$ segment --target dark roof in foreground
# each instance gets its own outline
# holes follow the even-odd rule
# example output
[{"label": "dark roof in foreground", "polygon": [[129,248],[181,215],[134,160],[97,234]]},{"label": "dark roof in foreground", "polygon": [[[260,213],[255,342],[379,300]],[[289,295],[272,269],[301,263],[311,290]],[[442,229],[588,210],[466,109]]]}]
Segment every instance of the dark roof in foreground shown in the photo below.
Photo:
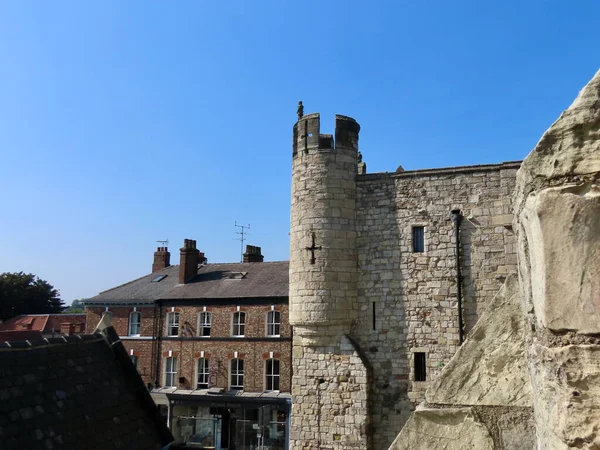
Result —
[{"label": "dark roof in foreground", "polygon": [[[289,290],[289,264],[286,260],[281,262],[227,263],[207,264],[200,267],[197,275],[184,284],[179,284],[179,265],[171,266],[101,293],[96,296],[86,300],[84,304],[127,303],[151,303],[155,300],[164,299],[206,299],[287,297]],[[155,281],[161,276],[165,276],[159,281]]]},{"label": "dark roof in foreground", "polygon": [[84,450],[105,449],[161,449],[173,440],[171,433],[160,419],[157,408],[111,326],[101,334],[85,335],[47,339],[42,341],[0,343],[0,447],[5,450],[14,449],[43,450],[62,449]]}]

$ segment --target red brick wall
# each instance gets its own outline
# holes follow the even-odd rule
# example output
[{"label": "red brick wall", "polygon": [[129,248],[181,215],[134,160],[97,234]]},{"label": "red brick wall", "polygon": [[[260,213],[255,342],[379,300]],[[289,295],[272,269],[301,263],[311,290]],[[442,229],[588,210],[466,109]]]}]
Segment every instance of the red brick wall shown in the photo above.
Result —
[{"label": "red brick wall", "polygon": [[[196,386],[197,359],[203,350],[209,361],[212,385],[228,389],[230,364],[234,352],[238,351],[240,357],[244,359],[244,391],[259,392],[264,390],[265,382],[265,361],[273,351],[275,358],[280,360],[280,392],[289,392],[291,375],[291,329],[288,318],[288,304],[273,305],[281,314],[280,336],[286,340],[266,337],[266,322],[267,314],[271,309],[271,305],[260,305],[240,306],[240,311],[246,312],[245,337],[232,338],[232,317],[237,310],[237,306],[207,306],[206,311],[211,313],[211,336],[193,339],[198,336],[198,316],[205,309],[200,306],[175,307],[175,311],[180,313],[180,338],[167,338],[160,341],[159,361],[161,374],[158,381],[161,386],[164,380],[164,361],[168,355],[169,349],[178,359],[178,376],[186,379],[177,387],[190,389]],[[154,384],[155,378],[152,350],[152,340],[142,338],[152,336],[154,323],[154,307],[138,307],[137,311],[141,313],[141,338],[128,338],[129,316],[134,307],[110,307],[114,328],[121,338],[128,353],[132,350],[138,357],[138,369],[145,383]],[[87,320],[87,329],[92,332],[106,308],[86,308]],[[161,335],[166,337],[166,314],[171,311],[172,307],[164,307],[161,311],[162,318]]]}]

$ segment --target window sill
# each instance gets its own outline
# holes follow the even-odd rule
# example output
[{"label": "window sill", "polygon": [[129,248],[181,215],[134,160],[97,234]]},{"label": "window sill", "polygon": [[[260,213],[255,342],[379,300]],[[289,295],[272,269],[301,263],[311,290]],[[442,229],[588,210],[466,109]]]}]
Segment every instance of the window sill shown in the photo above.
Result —
[{"label": "window sill", "polygon": [[279,335],[266,335],[267,338],[279,338],[282,336],[278,334]]},{"label": "window sill", "polygon": [[244,335],[232,335],[232,337],[237,338],[243,338],[246,336]]}]

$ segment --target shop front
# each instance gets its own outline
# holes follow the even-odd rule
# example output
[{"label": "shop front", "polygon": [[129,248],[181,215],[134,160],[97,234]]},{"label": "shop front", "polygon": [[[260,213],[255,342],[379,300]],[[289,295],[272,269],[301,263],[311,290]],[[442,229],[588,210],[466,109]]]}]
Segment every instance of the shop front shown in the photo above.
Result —
[{"label": "shop front", "polygon": [[285,394],[270,395],[237,393],[237,395],[217,395],[189,393],[178,392],[167,395],[169,406],[169,425],[177,442],[185,444],[185,448],[224,450],[287,450],[289,446],[289,417],[291,406],[290,396]]}]

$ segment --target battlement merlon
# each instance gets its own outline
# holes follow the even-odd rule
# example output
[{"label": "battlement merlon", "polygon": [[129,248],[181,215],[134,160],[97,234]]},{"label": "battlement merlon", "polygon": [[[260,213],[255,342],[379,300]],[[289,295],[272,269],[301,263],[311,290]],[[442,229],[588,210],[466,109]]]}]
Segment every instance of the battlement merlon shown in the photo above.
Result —
[{"label": "battlement merlon", "polygon": [[294,126],[293,131],[293,156],[295,157],[299,152],[308,153],[312,150],[320,151],[349,150],[358,152],[358,140],[360,129],[360,125],[351,117],[340,115],[335,115],[335,134],[320,134],[320,113],[313,113],[302,116]]}]

